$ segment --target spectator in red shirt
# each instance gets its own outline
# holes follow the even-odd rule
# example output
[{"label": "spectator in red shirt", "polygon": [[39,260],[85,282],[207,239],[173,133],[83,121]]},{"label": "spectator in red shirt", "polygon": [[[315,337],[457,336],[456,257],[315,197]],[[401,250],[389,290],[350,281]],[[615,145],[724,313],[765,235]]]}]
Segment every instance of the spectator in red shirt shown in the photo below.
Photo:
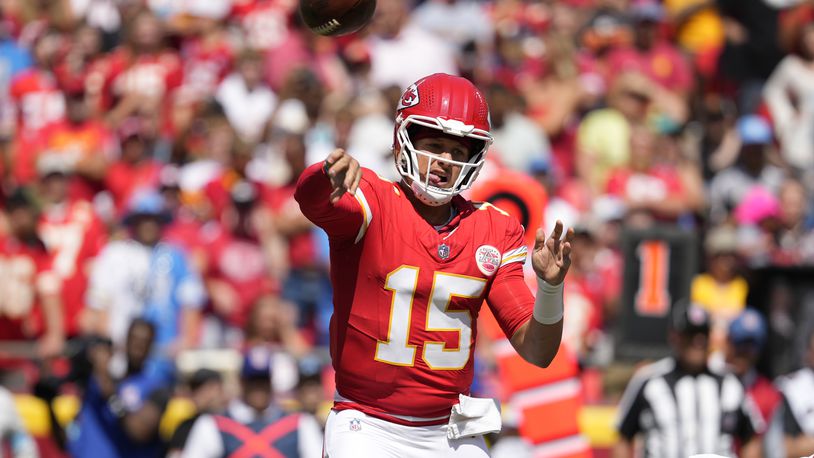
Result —
[{"label": "spectator in red shirt", "polygon": [[102,115],[101,99],[104,82],[104,73],[107,62],[107,55],[102,52],[102,35],[99,30],[89,25],[85,24],[78,27],[72,34],[72,44],[59,64],[54,70],[60,86],[67,92],[85,92],[88,99],[89,106],[94,117]]},{"label": "spectator in red shirt", "polygon": [[[179,125],[175,126],[181,130],[191,122],[190,117],[195,115],[205,101],[214,93],[221,82],[232,69],[235,53],[227,30],[223,24],[221,14],[224,10],[216,8],[212,11],[204,10],[193,10],[183,16],[184,25],[182,31],[183,35],[179,53],[183,61],[183,79],[176,102],[175,120]],[[199,5],[213,4],[218,3],[201,0]]]},{"label": "spectator in red shirt", "polygon": [[65,93],[66,115],[65,119],[51,124],[41,130],[37,140],[29,149],[19,150],[16,160],[15,175],[19,183],[29,183],[37,178],[36,166],[39,160],[48,157],[49,161],[61,161],[65,170],[71,172],[70,193],[71,198],[91,201],[95,195],[102,187],[102,181],[105,176],[114,147],[112,134],[103,123],[90,117],[90,111],[84,91]]},{"label": "spectator in red shirt", "polygon": [[115,127],[131,114],[146,109],[151,110],[159,107],[162,128],[168,131],[170,126],[168,114],[173,102],[174,90],[180,85],[183,78],[182,63],[176,51],[165,48],[163,24],[148,10],[141,10],[128,19],[127,42],[110,56],[105,81],[105,107],[109,107],[108,119]]},{"label": "spectator in red shirt", "polygon": [[656,219],[673,220],[688,210],[684,197],[685,192],[678,171],[670,164],[661,163],[656,157],[657,137],[644,127],[634,127],[631,133],[630,161],[627,167],[620,168],[611,173],[605,191],[624,200],[630,216],[635,216],[642,224],[649,225]]},{"label": "spectator in red shirt", "polygon": [[69,199],[70,170],[66,170],[60,161],[54,161],[52,157],[45,157],[38,162],[40,198],[43,205],[37,228],[38,232],[49,252],[53,257],[53,271],[62,281],[61,298],[65,313],[65,332],[68,337],[78,336],[82,325],[82,319],[85,307],[85,294],[92,262],[107,241],[106,228],[95,212],[91,204],[85,200]]},{"label": "spectator in red shirt", "polygon": [[18,136],[22,140],[33,138],[43,128],[53,122],[61,120],[65,112],[64,98],[58,87],[52,70],[56,61],[60,43],[60,36],[54,32],[46,31],[38,37],[33,46],[34,65],[18,74],[12,81],[9,90],[10,97],[15,106],[18,120]]},{"label": "spectator in red shirt", "polygon": [[20,188],[7,199],[6,210],[8,217],[9,233],[0,242],[0,340],[18,340],[39,339],[39,353],[44,356],[52,356],[61,352],[64,342],[64,314],[59,296],[61,286],[59,278],[53,271],[52,259],[36,232],[37,209],[28,189]]},{"label": "spectator in red shirt", "polygon": [[149,188],[154,189],[158,187],[159,180],[162,164],[151,157],[151,149],[155,140],[140,118],[128,118],[119,129],[119,135],[121,139],[121,153],[119,159],[112,163],[105,178],[105,186],[112,196],[117,214],[122,215],[128,202],[140,189]]},{"label": "spectator in red shirt", "polygon": [[611,74],[616,74],[626,71],[635,71],[643,74],[662,87],[682,96],[686,96],[692,88],[693,78],[691,66],[676,47],[668,41],[660,37],[660,28],[664,13],[660,4],[653,0],[635,0],[630,12],[634,23],[633,46],[626,46],[615,49],[608,57],[608,66]]},{"label": "spectator in red shirt", "polygon": [[267,50],[273,47],[280,45],[289,32],[290,17],[295,13],[296,3],[288,0],[233,0],[232,13],[233,20],[240,28],[245,39],[247,47],[254,50]]},{"label": "spectator in red shirt", "polygon": [[255,189],[256,194],[262,199],[267,193],[267,187],[264,183],[250,179],[247,175],[247,167],[252,158],[251,151],[247,146],[235,145],[230,155],[229,162],[225,168],[219,172],[215,178],[207,183],[202,190],[212,207],[215,218],[220,218],[225,210],[232,205],[232,198],[231,193],[234,186],[239,183],[250,183]]},{"label": "spectator in red shirt", "polygon": [[239,181],[231,187],[229,194],[229,205],[224,210],[217,233],[208,246],[207,252],[209,256],[204,277],[214,311],[223,324],[225,341],[230,341],[246,324],[251,307],[261,296],[279,291],[279,281],[271,275],[270,264],[267,254],[269,247],[261,245],[264,235],[261,221],[263,209],[260,205],[257,188],[247,181]]}]

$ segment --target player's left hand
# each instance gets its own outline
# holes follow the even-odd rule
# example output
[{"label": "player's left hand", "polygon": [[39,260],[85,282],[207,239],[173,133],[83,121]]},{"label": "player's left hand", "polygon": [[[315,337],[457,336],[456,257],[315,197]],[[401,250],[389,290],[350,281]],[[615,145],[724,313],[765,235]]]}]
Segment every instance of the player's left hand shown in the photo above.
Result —
[{"label": "player's left hand", "polygon": [[549,238],[547,240],[543,229],[538,229],[534,248],[532,254],[532,265],[537,276],[541,279],[552,285],[556,285],[562,283],[571,265],[571,259],[570,255],[574,236],[574,231],[572,228],[567,230],[564,239],[562,236],[564,226],[562,222],[558,220]]}]

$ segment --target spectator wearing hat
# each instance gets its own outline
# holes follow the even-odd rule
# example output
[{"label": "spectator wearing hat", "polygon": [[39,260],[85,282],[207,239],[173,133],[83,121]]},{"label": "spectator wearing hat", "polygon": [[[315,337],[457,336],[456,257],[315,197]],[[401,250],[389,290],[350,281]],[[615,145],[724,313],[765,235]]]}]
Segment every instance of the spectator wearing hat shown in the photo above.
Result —
[{"label": "spectator wearing hat", "polygon": [[170,398],[170,390],[165,380],[155,376],[148,368],[148,359],[155,335],[155,328],[148,321],[137,319],[132,322],[128,330],[123,373],[116,375],[113,343],[105,339],[96,339],[90,344],[88,355],[92,368],[92,373],[83,396],[82,406],[76,419],[68,428],[68,450],[72,456],[102,456],[114,458],[157,458],[163,456],[164,445],[159,435],[159,424]]},{"label": "spectator wearing hat", "polygon": [[187,381],[190,397],[195,407],[195,414],[189,418],[180,423],[174,432],[169,443],[169,451],[167,457],[172,458],[180,457],[195,423],[202,415],[211,414],[218,414],[224,411],[226,400],[222,377],[220,373],[211,369],[203,368],[194,372]]},{"label": "spectator wearing hat", "polygon": [[778,236],[781,226],[780,216],[781,212],[779,201],[774,193],[761,186],[756,186],[748,191],[743,200],[734,209],[733,216],[738,225],[738,235],[739,253],[747,265],[754,267],[770,265],[775,262],[774,258],[778,251]]},{"label": "spectator wearing hat", "polygon": [[748,285],[745,279],[739,274],[738,241],[738,234],[735,228],[724,225],[713,228],[707,233],[704,243],[704,253],[706,257],[706,271],[695,276],[691,285],[691,300],[706,310],[712,318],[711,347],[713,352],[723,351],[726,337],[726,330],[732,320],[742,312],[745,306],[748,292]]},{"label": "spectator wearing hat", "polygon": [[811,395],[814,391],[814,332],[809,331],[806,342],[807,346],[802,368],[777,380],[777,384],[782,394],[782,400],[783,417],[782,421],[785,440],[786,455],[790,457],[809,456],[814,450],[814,396]]},{"label": "spectator wearing hat", "polygon": [[183,453],[184,458],[217,458],[225,456],[280,456],[288,458],[316,458],[322,456],[322,434],[319,426],[312,416],[304,413],[289,414],[283,411],[274,403],[271,379],[271,355],[264,347],[254,347],[246,351],[240,375],[241,396],[231,402],[224,415],[202,415],[193,427]]},{"label": "spectator wearing hat", "polygon": [[59,275],[54,271],[54,261],[36,231],[39,209],[29,189],[19,188],[5,201],[8,231],[0,240],[0,267],[4,268],[0,279],[0,339],[14,341],[38,340],[38,349],[41,356],[55,356],[62,351],[65,338],[64,311],[60,297],[61,283]]},{"label": "spectator wearing hat", "polygon": [[741,144],[740,152],[735,165],[720,172],[711,180],[709,190],[710,218],[715,224],[727,219],[734,208],[745,199],[746,195],[754,186],[759,185],[764,187],[776,195],[785,177],[785,173],[778,167],[767,162],[767,157],[773,137],[771,128],[764,118],[756,115],[748,115],[740,118],[737,122],[736,128]]},{"label": "spectator wearing hat", "polygon": [[701,306],[680,300],[671,310],[669,336],[674,355],[640,368],[628,385],[619,406],[619,420],[616,426],[621,437],[614,450],[616,457],[633,457],[634,439],[642,435],[645,457],[683,457],[703,453],[710,453],[729,456],[735,454],[737,444],[742,457],[760,456],[760,444],[754,435],[762,428],[742,385],[733,374],[720,375],[711,371],[707,365],[707,355],[709,347],[710,317]]},{"label": "spectator wearing hat", "polygon": [[767,340],[768,332],[766,323],[762,315],[754,309],[747,308],[730,323],[727,334],[726,361],[727,367],[742,383],[760,415],[762,421],[766,426],[770,423],[781,400],[780,393],[771,381],[757,371],[757,365]]},{"label": "spectator wearing hat", "polygon": [[163,198],[155,192],[144,192],[136,195],[131,201],[123,222],[130,232],[125,239],[112,242],[105,247],[97,258],[91,274],[87,300],[94,331],[110,336],[117,347],[122,344],[128,324],[135,318],[143,318],[156,325],[156,344],[157,358],[162,361],[162,370],[166,376],[171,377],[174,369],[173,361],[178,352],[197,344],[201,310],[205,299],[205,291],[201,279],[191,266],[185,253],[173,245],[163,241],[164,228],[172,216],[164,208]]},{"label": "spectator wearing hat", "polygon": [[85,297],[90,269],[95,258],[107,242],[107,229],[96,213],[91,203],[85,200],[69,198],[71,170],[65,166],[58,156],[44,156],[38,161],[39,185],[39,195],[42,205],[37,230],[48,250],[54,256],[53,271],[62,281],[61,298],[65,313],[65,332],[67,337],[74,337],[79,334],[85,309]]}]

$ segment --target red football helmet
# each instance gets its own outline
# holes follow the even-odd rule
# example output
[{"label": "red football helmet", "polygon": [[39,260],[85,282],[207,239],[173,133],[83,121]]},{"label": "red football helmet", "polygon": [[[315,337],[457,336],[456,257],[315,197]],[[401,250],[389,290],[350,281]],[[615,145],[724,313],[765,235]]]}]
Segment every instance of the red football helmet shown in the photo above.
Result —
[{"label": "red football helmet", "polygon": [[[490,133],[490,121],[488,105],[483,95],[471,82],[464,78],[441,73],[437,73],[421,79],[409,87],[403,94],[398,107],[394,136],[398,146],[397,169],[402,176],[410,178],[411,186],[417,197],[426,204],[437,206],[450,201],[452,197],[471,187],[485,161],[485,155],[493,139]],[[426,151],[417,150],[413,144],[414,133],[421,128],[437,129],[440,133],[469,139],[471,144],[469,161],[462,162],[444,158]],[[433,161],[461,167],[461,172],[451,188],[443,188],[431,185],[428,171]],[[428,160],[428,167],[422,180],[418,166],[418,156],[425,156]]]}]

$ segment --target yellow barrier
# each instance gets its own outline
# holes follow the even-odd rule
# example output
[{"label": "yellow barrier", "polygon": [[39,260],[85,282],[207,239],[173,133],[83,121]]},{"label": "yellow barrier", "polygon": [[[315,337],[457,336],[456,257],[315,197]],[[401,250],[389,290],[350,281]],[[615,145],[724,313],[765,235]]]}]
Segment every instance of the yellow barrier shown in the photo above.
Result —
[{"label": "yellow barrier", "polygon": [[580,412],[578,419],[581,432],[585,435],[592,447],[599,448],[608,448],[613,446],[619,438],[615,428],[616,406],[584,406]]},{"label": "yellow barrier", "polygon": [[[51,434],[51,428],[46,403],[42,400],[30,395],[15,395],[15,404],[29,433],[35,436],[47,436]],[[163,437],[169,438],[173,432],[181,422],[195,414],[195,407],[190,400],[183,398],[174,398],[169,403],[160,425],[160,430]],[[74,396],[59,396],[54,401],[54,411],[58,421],[64,427],[74,419],[78,413],[81,406],[78,398]]]},{"label": "yellow barrier", "polygon": [[[616,406],[584,406],[579,415],[579,421],[580,429],[593,447],[604,448],[612,446],[618,440],[614,425]],[[30,395],[15,395],[15,403],[27,430],[34,436],[50,436],[51,430],[46,404],[40,399]],[[195,410],[193,403],[189,400],[184,398],[175,398],[170,401],[160,426],[162,436],[168,438],[180,423],[194,414]],[[80,406],[80,400],[74,396],[58,396],[54,402],[54,409],[58,420],[64,428],[78,413]]]}]

